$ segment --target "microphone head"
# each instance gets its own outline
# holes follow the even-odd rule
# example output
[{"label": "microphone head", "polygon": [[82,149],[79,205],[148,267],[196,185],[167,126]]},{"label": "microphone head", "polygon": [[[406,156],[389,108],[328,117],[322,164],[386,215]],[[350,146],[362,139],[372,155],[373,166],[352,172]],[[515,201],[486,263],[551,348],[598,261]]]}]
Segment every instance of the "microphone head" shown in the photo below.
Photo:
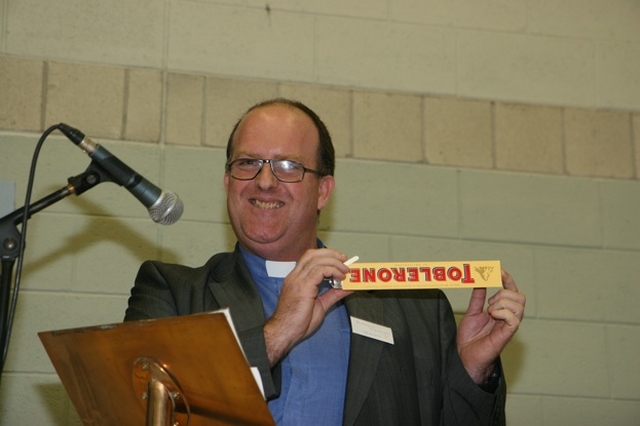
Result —
[{"label": "microphone head", "polygon": [[167,191],[168,192],[163,191],[161,195],[156,202],[152,206],[148,208],[149,214],[154,222],[165,225],[170,225],[178,221],[182,214],[184,209],[182,201],[179,198],[177,194]]}]

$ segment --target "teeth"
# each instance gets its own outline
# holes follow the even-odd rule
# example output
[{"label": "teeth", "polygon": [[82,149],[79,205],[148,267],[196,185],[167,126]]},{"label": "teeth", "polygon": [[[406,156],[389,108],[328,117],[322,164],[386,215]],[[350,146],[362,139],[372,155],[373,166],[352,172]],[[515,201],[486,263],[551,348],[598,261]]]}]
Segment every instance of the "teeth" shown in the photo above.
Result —
[{"label": "teeth", "polygon": [[262,202],[258,200],[253,200],[253,204],[258,207],[262,209],[277,209],[277,208],[281,207],[282,203],[278,202]]}]

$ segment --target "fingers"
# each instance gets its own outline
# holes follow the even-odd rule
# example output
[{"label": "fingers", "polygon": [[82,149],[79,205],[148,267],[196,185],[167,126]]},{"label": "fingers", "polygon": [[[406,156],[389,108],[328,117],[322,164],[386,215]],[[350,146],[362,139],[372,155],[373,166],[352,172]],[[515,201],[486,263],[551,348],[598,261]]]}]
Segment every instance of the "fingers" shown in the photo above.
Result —
[{"label": "fingers", "polygon": [[337,251],[329,249],[314,249],[305,252],[289,275],[285,279],[283,285],[277,310],[283,313],[286,306],[290,306],[297,311],[303,310],[308,312],[311,312],[318,296],[319,288],[319,284],[326,278],[334,278],[338,280],[343,280],[350,269],[343,263],[346,259],[346,255]]},{"label": "fingers", "polygon": [[488,300],[489,306],[486,311],[497,319],[512,319],[509,314],[512,314],[519,324],[523,317],[526,300],[524,294],[520,293],[514,280],[504,269],[502,272],[503,289],[499,291]]},{"label": "fingers", "polygon": [[502,298],[489,305],[487,312],[493,317],[497,319],[506,319],[506,317],[510,316],[509,314],[513,315],[518,321],[521,321],[524,315],[524,304],[518,301],[506,298]]},{"label": "fingers", "polygon": [[[503,297],[511,298],[524,305],[524,295],[520,294],[514,280],[510,274],[504,270],[501,270],[501,277],[504,290],[507,290],[508,292],[501,290],[488,300],[489,305],[493,304],[497,300]],[[482,312],[486,296],[486,289],[482,288],[476,288],[473,290],[467,313],[477,313]]]},{"label": "fingers", "polygon": [[325,278],[334,278],[339,280],[343,280],[349,271],[349,267],[343,264],[348,257],[344,254],[334,250],[325,248],[325,249],[308,250],[299,260],[292,274],[296,273],[298,278],[304,277],[308,277],[316,284],[320,283]]},{"label": "fingers", "polygon": [[516,284],[513,278],[508,272],[503,269],[501,273],[503,288],[517,292],[518,292],[518,289]]},{"label": "fingers", "polygon": [[353,293],[353,291],[350,291],[338,289],[334,289],[332,288],[323,293],[319,297],[318,295],[318,300],[324,310],[325,313],[336,303],[341,300],[348,295]]},{"label": "fingers", "polygon": [[323,321],[327,311],[337,302],[350,294],[351,292],[331,288],[319,295],[318,286],[325,277],[332,277],[343,280],[350,269],[342,263],[347,259],[346,255],[331,249],[314,249],[306,252],[299,260],[296,266],[285,279],[275,312],[267,322],[264,328],[266,346],[270,365],[274,365],[292,348],[302,339],[315,331]]},{"label": "fingers", "polygon": [[481,313],[484,307],[486,296],[486,288],[474,288],[471,295],[470,301],[468,306],[467,313],[471,315]]}]

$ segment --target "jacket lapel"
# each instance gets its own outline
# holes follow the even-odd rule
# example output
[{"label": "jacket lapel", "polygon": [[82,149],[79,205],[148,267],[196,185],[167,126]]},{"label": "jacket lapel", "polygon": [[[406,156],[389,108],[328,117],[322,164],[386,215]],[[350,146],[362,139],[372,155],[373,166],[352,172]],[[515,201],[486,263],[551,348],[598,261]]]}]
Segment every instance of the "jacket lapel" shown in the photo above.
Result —
[{"label": "jacket lapel", "polygon": [[232,318],[237,331],[239,332],[257,327],[262,327],[266,321],[260,295],[252,280],[249,272],[241,258],[240,251],[236,249],[230,262],[220,266],[217,270],[211,272],[207,285],[221,308],[229,307]]},{"label": "jacket lapel", "polygon": [[[345,400],[344,425],[349,426],[354,424],[368,394],[376,372],[384,342],[371,338],[352,333],[351,342],[349,367]],[[380,325],[384,325],[384,314],[382,301],[364,292],[358,292],[344,299],[349,316],[368,321]]]}]

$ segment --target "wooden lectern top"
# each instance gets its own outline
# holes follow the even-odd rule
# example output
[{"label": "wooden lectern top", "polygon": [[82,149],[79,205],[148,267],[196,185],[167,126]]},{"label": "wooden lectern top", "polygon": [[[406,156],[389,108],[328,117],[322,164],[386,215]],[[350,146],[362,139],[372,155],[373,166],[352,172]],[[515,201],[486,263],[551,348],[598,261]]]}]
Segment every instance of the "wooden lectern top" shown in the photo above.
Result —
[{"label": "wooden lectern top", "polygon": [[[60,378],[84,425],[122,425],[143,426],[146,418],[146,386],[140,386],[146,375],[149,360],[157,362],[162,370],[177,386],[178,411],[190,411],[188,426],[213,425],[275,425],[232,328],[223,312],[215,312],[195,315],[139,321],[38,333],[40,338]],[[187,415],[182,412],[176,418],[181,426],[187,425],[179,420]]]}]

